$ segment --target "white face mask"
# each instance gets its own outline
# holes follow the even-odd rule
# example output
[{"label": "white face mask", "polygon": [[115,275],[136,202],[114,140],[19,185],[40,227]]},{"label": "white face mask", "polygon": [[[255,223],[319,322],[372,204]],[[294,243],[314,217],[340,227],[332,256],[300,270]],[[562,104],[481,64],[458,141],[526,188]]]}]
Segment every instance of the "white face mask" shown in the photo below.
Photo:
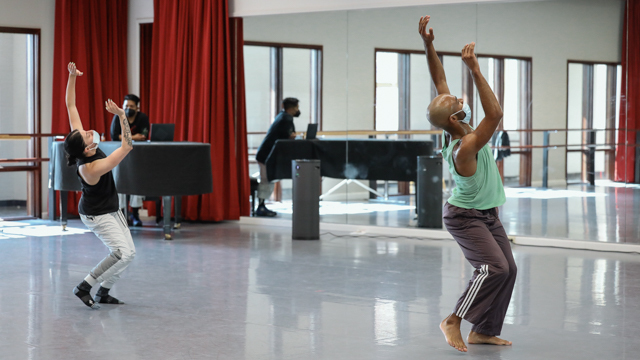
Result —
[{"label": "white face mask", "polygon": [[464,123],[469,124],[471,117],[471,110],[469,106],[466,102],[464,102],[461,110],[458,111],[452,114],[453,115],[454,115],[460,112],[464,112],[465,114],[464,118],[461,120],[457,120]]},{"label": "white face mask", "polygon": [[[93,136],[92,144],[88,147],[91,147],[91,150],[94,150],[98,148],[100,141],[100,135],[94,130],[92,130]],[[92,145],[95,144],[95,146]]]}]

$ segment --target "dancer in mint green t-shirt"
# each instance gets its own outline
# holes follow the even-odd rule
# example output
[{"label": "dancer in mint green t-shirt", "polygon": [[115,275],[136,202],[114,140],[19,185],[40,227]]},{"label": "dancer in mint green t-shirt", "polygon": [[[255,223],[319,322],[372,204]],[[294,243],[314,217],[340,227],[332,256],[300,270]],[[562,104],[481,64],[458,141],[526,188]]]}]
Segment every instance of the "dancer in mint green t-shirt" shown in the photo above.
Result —
[{"label": "dancer in mint green t-shirt", "polygon": [[419,31],[424,43],[430,73],[438,93],[429,106],[427,116],[433,126],[443,129],[443,145],[442,154],[456,183],[456,187],[444,208],[443,220],[447,229],[458,243],[466,258],[476,270],[466,289],[458,301],[452,314],[442,321],[440,327],[448,343],[460,351],[466,352],[467,348],[460,332],[462,318],[474,324],[467,339],[469,344],[511,345],[511,342],[498,338],[500,334],[515,282],[517,271],[508,238],[498,217],[498,207],[505,203],[505,196],[501,178],[488,143],[504,115],[495,95],[481,73],[477,58],[474,53],[475,43],[466,44],[462,51],[462,59],[471,73],[486,116],[475,129],[470,125],[471,111],[468,104],[462,99],[450,94],[444,71],[433,45],[434,36],[432,28],[427,28],[430,16],[420,18]]}]

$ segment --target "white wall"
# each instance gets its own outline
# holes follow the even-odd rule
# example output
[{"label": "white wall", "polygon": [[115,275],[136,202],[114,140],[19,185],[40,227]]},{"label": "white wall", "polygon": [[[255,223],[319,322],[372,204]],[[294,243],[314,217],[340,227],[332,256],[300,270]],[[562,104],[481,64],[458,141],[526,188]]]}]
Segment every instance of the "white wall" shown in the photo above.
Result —
[{"label": "white wall", "polygon": [[[347,125],[347,97],[348,63],[347,59],[348,45],[347,41],[348,23],[348,12],[341,11],[337,12],[325,12],[302,15],[277,15],[250,17],[244,18],[244,36],[246,41],[264,41],[318,45],[323,45],[323,99],[323,107],[322,112],[323,130],[344,130]],[[373,96],[373,89],[370,94]]]},{"label": "white wall", "polygon": [[[40,90],[41,129],[43,133],[51,133],[51,108],[53,92],[52,86],[53,72],[53,56],[55,9],[55,0],[3,0],[0,13],[0,26],[5,27],[37,28],[41,30],[40,41],[40,59],[41,65]],[[5,181],[3,176],[2,184],[3,188],[21,189],[26,187],[24,177],[13,176],[11,180]],[[47,163],[43,163],[43,179],[42,183],[43,199],[42,207],[46,212],[47,196]],[[43,156],[48,157],[48,151],[45,140],[43,144]],[[13,119],[2,116],[1,121],[16,121]],[[64,88],[61,93],[64,94]]]},{"label": "white wall", "polygon": [[[129,0],[128,27],[128,44],[127,51],[128,61],[127,65],[128,69],[128,75],[129,93],[140,94],[140,47],[140,24],[153,22],[154,13],[153,0]],[[141,99],[141,101],[148,101],[148,99]]]},{"label": "white wall", "polygon": [[[567,102],[566,95],[567,59],[612,62],[620,62],[623,2],[619,0],[604,1],[590,0],[540,2],[444,5],[330,12],[290,15],[269,15],[244,18],[245,40],[299,43],[324,46],[324,76],[323,118],[324,130],[348,129],[360,130],[373,128],[374,99],[374,48],[387,48],[422,50],[422,44],[417,31],[417,21],[422,14],[432,15],[431,25],[434,29],[436,50],[458,52],[466,43],[476,41],[478,53],[532,57],[532,112],[534,129],[566,127]],[[549,180],[551,185],[563,185],[565,177],[565,151],[553,149],[550,158]],[[533,152],[533,185],[540,185],[542,172],[542,150]],[[552,143],[565,144],[565,134],[551,136]],[[542,135],[534,134],[534,144],[542,144]]]}]

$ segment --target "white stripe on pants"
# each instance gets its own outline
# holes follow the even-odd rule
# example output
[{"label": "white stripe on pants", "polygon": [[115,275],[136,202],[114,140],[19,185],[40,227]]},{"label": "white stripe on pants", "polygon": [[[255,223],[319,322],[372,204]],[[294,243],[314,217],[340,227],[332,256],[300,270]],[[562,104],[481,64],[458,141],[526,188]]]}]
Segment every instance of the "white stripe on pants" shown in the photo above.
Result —
[{"label": "white stripe on pants", "polygon": [[110,254],[104,259],[92,270],[90,274],[97,282],[102,282],[101,286],[110,289],[119,278],[121,274],[134,258],[136,253],[134,244],[124,216],[120,210],[112,213],[94,216],[86,215],[81,215],[81,221],[110,249]]}]

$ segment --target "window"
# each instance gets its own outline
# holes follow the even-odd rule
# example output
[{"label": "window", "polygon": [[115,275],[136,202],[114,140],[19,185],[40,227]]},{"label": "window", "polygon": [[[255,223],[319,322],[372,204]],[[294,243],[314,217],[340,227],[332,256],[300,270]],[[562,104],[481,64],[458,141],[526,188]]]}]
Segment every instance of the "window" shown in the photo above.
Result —
[{"label": "window", "polygon": [[[39,111],[39,29],[4,28],[0,27],[0,112],[2,116],[0,123],[0,134],[40,134]],[[41,143],[38,137],[23,136],[12,139],[0,138],[0,152],[5,160],[0,163],[0,218],[41,217],[41,166],[39,162],[27,160],[40,158]]]},{"label": "window", "polygon": [[[299,106],[301,114],[299,118],[294,118],[296,132],[305,132],[309,123],[318,124],[319,131],[322,126],[322,46],[290,44],[280,44],[244,41],[244,56],[248,145],[250,153],[250,173],[253,174],[259,171],[253,157],[275,117],[282,108],[282,99],[289,97],[294,97],[300,100]],[[290,198],[291,181],[287,180],[276,183],[275,194],[275,199],[279,201],[284,198]]]},{"label": "window", "polygon": [[[430,76],[424,52],[400,50],[376,49],[375,54],[376,68],[375,92],[375,130],[432,130],[426,117],[426,110],[429,103],[436,95],[436,90]],[[531,133],[519,131],[531,129],[531,59],[477,54],[482,72],[503,108],[504,118],[498,130],[506,130],[512,147],[531,144]],[[484,116],[479,97],[471,76],[461,59],[460,54],[439,52],[439,56],[447,78],[447,83],[452,94],[456,94],[466,100],[473,112],[471,122],[475,127]],[[512,156],[506,158],[498,163],[506,185],[514,186],[531,186],[531,149],[512,149]],[[414,139],[421,138],[432,139],[435,144],[439,144],[438,136],[413,136]]]},{"label": "window", "polygon": [[375,129],[379,131],[414,130],[431,130],[432,128],[426,117],[426,108],[435,95],[435,89],[432,84],[424,53],[420,53],[409,51],[376,49],[375,58],[375,68],[376,72],[375,87]]},{"label": "window", "polygon": [[[512,186],[531,186],[531,149],[517,147],[531,145],[532,141],[531,133],[523,130],[530,130],[532,126],[531,103],[531,59],[484,55],[478,55],[480,67],[503,110],[503,119],[497,131],[505,131],[509,137],[512,155],[497,163],[505,185]],[[473,119],[475,127],[485,117],[477,90],[474,86],[471,106],[474,114]],[[471,76],[466,71],[467,81],[472,81]]]},{"label": "window", "polygon": [[[266,132],[270,126],[275,116],[281,109],[282,100],[287,97],[294,97],[300,100],[301,117],[295,119],[296,131],[306,131],[307,123],[317,123],[321,128],[322,54],[322,46],[245,42],[244,51],[246,100],[247,112],[247,129],[249,133],[256,132]],[[250,137],[249,147],[254,149],[258,147],[264,135]]]},{"label": "window", "polygon": [[620,104],[619,99],[621,79],[621,65],[614,63],[593,63],[568,61],[568,70],[567,129],[582,130],[591,129],[595,131],[567,131],[567,138],[567,183],[582,183],[586,182],[594,184],[595,180],[602,179],[612,180],[614,175],[615,156],[614,145],[616,138],[618,125]]}]

